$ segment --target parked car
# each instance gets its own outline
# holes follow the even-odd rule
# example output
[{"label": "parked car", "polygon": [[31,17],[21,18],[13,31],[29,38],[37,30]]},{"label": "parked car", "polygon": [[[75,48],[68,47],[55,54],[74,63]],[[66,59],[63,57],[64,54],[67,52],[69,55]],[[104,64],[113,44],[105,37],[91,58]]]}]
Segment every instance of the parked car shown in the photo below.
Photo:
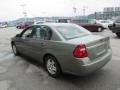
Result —
[{"label": "parked car", "polygon": [[35,23],[33,22],[23,22],[19,24],[15,27],[19,29],[24,29],[33,24]]},{"label": "parked car", "polygon": [[88,30],[92,32],[101,32],[105,29],[104,28],[101,24],[78,24],[80,25]]},{"label": "parked car", "polygon": [[70,19],[58,19],[57,23],[69,23],[70,21]]},{"label": "parked car", "polygon": [[102,25],[105,29],[108,29],[108,25],[113,24],[113,21],[111,20],[99,20],[97,23]]},{"label": "parked car", "polygon": [[90,74],[101,68],[110,61],[112,54],[109,41],[109,37],[106,37],[94,35],[92,34],[87,30],[75,24],[65,23],[45,23],[47,24],[38,25],[34,25],[27,28],[19,34],[12,38],[11,43],[12,48],[14,53],[16,56],[22,54],[26,55],[37,60],[42,63],[45,67],[50,76],[54,77],[58,77],[61,73],[68,73],[82,76]]},{"label": "parked car", "polygon": [[[86,20],[86,22],[82,23],[77,22],[79,23],[75,23],[77,24],[92,32],[101,32],[105,29],[104,28],[101,24],[99,24],[94,20]],[[73,23],[74,23],[74,22],[73,21]]]},{"label": "parked car", "polygon": [[19,24],[17,24],[16,28],[19,29],[21,29],[21,25],[22,27],[21,23]]},{"label": "parked car", "polygon": [[5,24],[0,24],[0,28],[6,28],[8,26]]},{"label": "parked car", "polygon": [[119,37],[120,37],[120,17],[117,17],[114,22],[115,23],[111,24],[108,26],[110,30],[114,33]]},{"label": "parked car", "polygon": [[44,21],[37,21],[33,23],[35,24],[34,25],[38,24],[42,24],[46,22]]}]

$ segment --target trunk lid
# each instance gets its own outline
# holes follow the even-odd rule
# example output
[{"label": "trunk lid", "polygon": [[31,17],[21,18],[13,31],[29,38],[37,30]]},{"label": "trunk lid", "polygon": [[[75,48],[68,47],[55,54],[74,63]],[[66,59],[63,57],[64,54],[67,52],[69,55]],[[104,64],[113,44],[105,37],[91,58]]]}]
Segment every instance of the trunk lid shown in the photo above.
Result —
[{"label": "trunk lid", "polygon": [[107,52],[109,48],[109,37],[104,37],[96,35],[89,35],[82,37],[70,40],[68,40],[69,43],[77,45],[81,44],[85,44],[87,49],[88,55],[88,56],[91,60],[95,60],[94,59],[99,57],[104,54],[107,53]]}]

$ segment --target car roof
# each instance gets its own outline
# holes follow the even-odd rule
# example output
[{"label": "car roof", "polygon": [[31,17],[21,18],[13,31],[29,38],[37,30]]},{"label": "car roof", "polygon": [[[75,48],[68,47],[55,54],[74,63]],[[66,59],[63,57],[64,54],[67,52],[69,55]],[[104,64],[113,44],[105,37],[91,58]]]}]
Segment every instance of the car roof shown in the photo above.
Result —
[{"label": "car roof", "polygon": [[76,24],[70,23],[45,23],[41,24],[36,24],[36,26],[43,25],[55,27],[58,26],[65,26],[74,25]]}]

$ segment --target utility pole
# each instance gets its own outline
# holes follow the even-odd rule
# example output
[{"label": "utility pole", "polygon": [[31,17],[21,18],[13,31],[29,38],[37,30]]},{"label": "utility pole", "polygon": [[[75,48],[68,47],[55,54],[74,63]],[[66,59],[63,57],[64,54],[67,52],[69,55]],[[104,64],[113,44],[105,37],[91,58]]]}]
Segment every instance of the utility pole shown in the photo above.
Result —
[{"label": "utility pole", "polygon": [[75,0],[70,0],[70,1],[72,5],[73,13],[73,17],[75,17],[77,12],[76,4]]},{"label": "utility pole", "polygon": [[96,12],[94,13],[95,19],[97,19],[97,13]]},{"label": "utility pole", "polygon": [[87,6],[83,6],[83,16],[86,16],[86,10],[88,7]]},{"label": "utility pole", "polygon": [[74,16],[76,16],[77,8],[74,6],[73,8]]},{"label": "utility pole", "polygon": [[22,4],[21,6],[23,10],[24,21],[26,22],[27,20],[27,15],[26,8],[26,4]]}]

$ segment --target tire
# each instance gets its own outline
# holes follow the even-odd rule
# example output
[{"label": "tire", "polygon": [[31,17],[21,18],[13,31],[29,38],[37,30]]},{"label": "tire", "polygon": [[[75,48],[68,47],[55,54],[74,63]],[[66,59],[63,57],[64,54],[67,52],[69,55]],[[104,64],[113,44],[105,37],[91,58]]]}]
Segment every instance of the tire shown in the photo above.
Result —
[{"label": "tire", "polygon": [[15,56],[19,56],[19,53],[17,49],[15,44],[12,44],[12,49]]},{"label": "tire", "polygon": [[103,31],[101,27],[98,27],[98,32],[102,32]]},{"label": "tire", "polygon": [[54,78],[56,78],[60,76],[61,72],[61,70],[60,66],[55,57],[51,56],[47,56],[45,59],[45,67],[49,75],[53,77]]},{"label": "tire", "polygon": [[18,26],[15,28],[20,29],[20,27]]},{"label": "tire", "polygon": [[119,37],[120,39],[120,33],[116,33],[117,37]]}]

